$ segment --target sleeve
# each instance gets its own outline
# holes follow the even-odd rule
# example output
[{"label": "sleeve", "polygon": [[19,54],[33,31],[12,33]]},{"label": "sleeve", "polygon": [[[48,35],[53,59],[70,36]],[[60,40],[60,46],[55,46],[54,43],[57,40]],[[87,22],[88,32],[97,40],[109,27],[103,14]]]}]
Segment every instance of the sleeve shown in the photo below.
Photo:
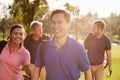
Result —
[{"label": "sleeve", "polygon": [[105,50],[111,50],[111,43],[109,39],[107,39],[106,43]]},{"label": "sleeve", "polygon": [[84,47],[82,45],[79,50],[78,57],[78,63],[81,71],[83,71],[83,72],[88,70],[89,68],[90,70],[90,65],[88,57]]},{"label": "sleeve", "polygon": [[26,65],[30,64],[30,53],[27,51],[25,55],[24,65]]},{"label": "sleeve", "polygon": [[43,35],[45,41],[46,40],[50,40],[50,37],[45,35]]},{"label": "sleeve", "polygon": [[39,44],[36,54],[35,66],[37,67],[40,67],[40,45]]},{"label": "sleeve", "polygon": [[84,46],[87,50],[88,49],[90,41],[90,39],[92,35],[92,33],[89,33],[84,41]]},{"label": "sleeve", "polygon": [[29,40],[27,36],[24,40],[24,46],[27,50],[28,48],[29,44],[28,46],[29,42],[28,40]]},{"label": "sleeve", "polygon": [[50,36],[49,38],[47,35],[46,40],[50,40]]}]

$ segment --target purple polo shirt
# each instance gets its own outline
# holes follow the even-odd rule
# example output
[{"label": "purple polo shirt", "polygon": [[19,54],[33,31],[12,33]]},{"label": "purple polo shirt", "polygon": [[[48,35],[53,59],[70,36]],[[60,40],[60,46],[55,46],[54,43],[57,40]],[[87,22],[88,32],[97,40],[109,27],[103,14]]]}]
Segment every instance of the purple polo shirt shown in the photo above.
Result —
[{"label": "purple polo shirt", "polygon": [[[89,61],[87,55],[87,54],[85,50],[82,45],[78,43],[78,42],[74,40],[69,37],[67,37],[67,41],[66,42],[61,48],[57,48],[55,45],[53,40],[51,40],[48,44],[45,55],[44,58],[45,56],[45,67],[47,72],[46,73],[46,80],[78,80],[80,76],[80,72],[83,71],[87,71],[90,67]],[[38,46],[38,49],[36,59],[35,65],[38,67],[40,67],[40,49]]]}]

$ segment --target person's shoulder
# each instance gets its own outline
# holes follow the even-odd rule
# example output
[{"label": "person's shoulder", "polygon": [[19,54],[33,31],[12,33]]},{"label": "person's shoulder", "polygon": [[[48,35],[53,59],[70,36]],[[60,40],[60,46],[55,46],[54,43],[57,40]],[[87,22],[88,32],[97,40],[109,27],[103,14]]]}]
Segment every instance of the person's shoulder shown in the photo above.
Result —
[{"label": "person's shoulder", "polygon": [[23,60],[30,59],[30,52],[23,46],[21,46],[20,55],[21,56]]},{"label": "person's shoulder", "polygon": [[30,54],[28,50],[23,46],[21,48],[21,52],[26,55],[29,55]]},{"label": "person's shoulder", "polygon": [[[72,38],[70,38],[70,42],[71,41],[69,45],[71,49],[72,49],[78,52],[79,54],[79,52],[83,52],[85,49],[83,45],[79,42]],[[77,53],[76,52],[76,54],[77,54]]]},{"label": "person's shoulder", "polygon": [[32,36],[32,34],[29,34],[25,37],[27,38],[31,38]]},{"label": "person's shoulder", "polygon": [[93,35],[93,32],[91,32],[87,34],[92,35]]},{"label": "person's shoulder", "polygon": [[44,34],[43,35],[43,39],[50,39],[50,37]]},{"label": "person's shoulder", "polygon": [[103,39],[107,41],[110,41],[109,37],[103,34]]},{"label": "person's shoulder", "polygon": [[93,33],[94,32],[91,32],[87,34],[86,39],[92,38],[94,36]]},{"label": "person's shoulder", "polygon": [[77,47],[82,47],[82,44],[76,40],[72,38],[69,37],[69,42],[72,46]]},{"label": "person's shoulder", "polygon": [[91,32],[87,35],[90,37],[94,36],[93,33],[94,32]]},{"label": "person's shoulder", "polygon": [[32,38],[32,34],[30,34],[26,36],[25,39],[26,40],[28,40]]}]

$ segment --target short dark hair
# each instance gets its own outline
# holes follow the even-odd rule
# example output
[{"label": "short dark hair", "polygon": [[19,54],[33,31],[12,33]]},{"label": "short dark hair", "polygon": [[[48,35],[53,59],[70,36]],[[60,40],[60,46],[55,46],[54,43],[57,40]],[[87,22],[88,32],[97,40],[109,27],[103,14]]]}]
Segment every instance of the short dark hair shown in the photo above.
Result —
[{"label": "short dark hair", "polygon": [[102,20],[98,20],[94,21],[93,25],[94,24],[99,25],[97,26],[103,30],[104,29],[106,25],[104,21]]},{"label": "short dark hair", "polygon": [[63,13],[64,15],[64,19],[65,17],[66,22],[70,22],[70,16],[69,12],[66,11],[61,9],[57,9],[55,10],[51,13],[50,20],[51,20],[54,14]]},{"label": "short dark hair", "polygon": [[32,21],[30,25],[31,30],[35,29],[36,26],[41,26],[41,28],[43,24],[41,23],[43,22],[36,21]]}]

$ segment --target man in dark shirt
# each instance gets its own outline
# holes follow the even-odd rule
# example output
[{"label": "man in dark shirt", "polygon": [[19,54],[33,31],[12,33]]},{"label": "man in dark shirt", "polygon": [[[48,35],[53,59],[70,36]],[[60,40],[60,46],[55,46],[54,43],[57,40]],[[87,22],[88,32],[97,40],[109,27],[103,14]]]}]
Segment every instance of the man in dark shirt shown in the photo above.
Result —
[{"label": "man in dark shirt", "polygon": [[35,66],[34,63],[35,65],[36,52],[39,45],[42,41],[43,40],[48,40],[49,38],[49,37],[43,34],[43,32],[42,23],[37,21],[33,21],[30,26],[31,28],[31,34],[26,37],[24,41],[24,46],[29,50],[31,58],[30,62],[32,63],[29,65],[29,67],[31,71],[31,73],[32,73]]},{"label": "man in dark shirt", "polygon": [[104,66],[103,68],[104,55],[105,51],[107,56],[108,66],[109,72],[113,71],[112,70],[112,65],[111,50],[111,45],[110,41],[103,33],[105,25],[105,22],[102,20],[96,20],[93,24],[93,33],[89,33],[89,34],[85,40],[84,43],[84,45],[87,50],[88,55],[91,66],[91,70],[93,78],[93,80],[103,80],[103,71],[104,69],[103,70]]}]

